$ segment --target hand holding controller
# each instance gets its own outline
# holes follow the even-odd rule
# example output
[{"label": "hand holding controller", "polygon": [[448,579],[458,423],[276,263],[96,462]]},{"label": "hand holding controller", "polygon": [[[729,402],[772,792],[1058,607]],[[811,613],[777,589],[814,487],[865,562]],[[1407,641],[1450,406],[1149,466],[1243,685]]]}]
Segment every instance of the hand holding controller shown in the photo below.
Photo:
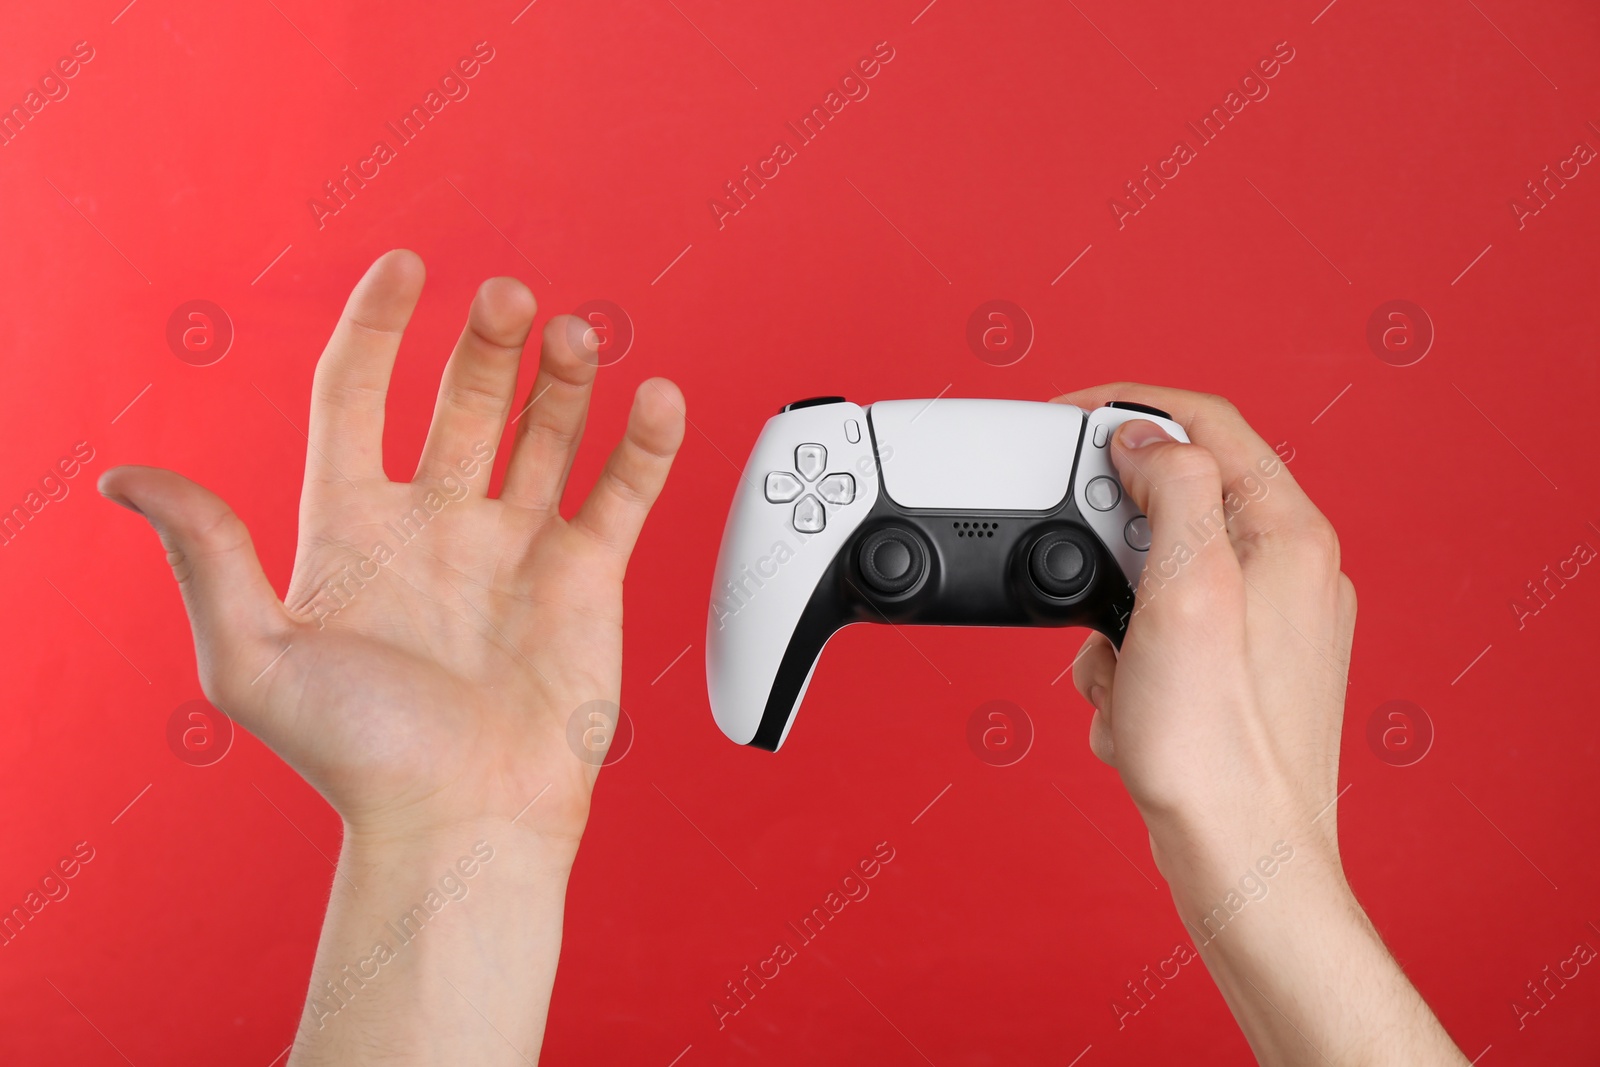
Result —
[{"label": "hand holding controller", "polygon": [[823,646],[836,630],[856,622],[960,625],[1089,626],[1121,642],[1150,543],[1149,524],[1125,492],[1108,455],[1111,435],[1122,422],[1136,418],[1155,421],[1177,440],[1187,440],[1183,429],[1156,408],[1117,402],[1089,411],[1063,404],[979,399],[885,400],[864,408],[839,398],[818,398],[789,405],[767,423],[741,476],[719,554],[708,621],[707,666],[711,705],[718,725],[734,741],[776,751],[785,739]]},{"label": "hand holding controller", "polygon": [[[1385,947],[1344,879],[1337,841],[1339,742],[1356,603],[1332,529],[1274,453],[1230,405],[1216,397],[1125,384],[1085,391],[1049,405],[977,400],[886,402],[864,409],[835,400],[794,404],[769,422],[751,457],[724,537],[708,631],[708,678],[716,721],[733,740],[775,750],[783,742],[821,647],[832,633],[851,622],[1084,625],[1095,628],[1073,666],[1074,684],[1095,708],[1090,747],[1116,769],[1149,829],[1152,854],[1210,972],[1261,1063],[1311,1062],[1318,1046],[1353,1050],[1361,1063],[1467,1064]],[[1138,622],[1121,642],[1146,553],[1183,563],[1184,578],[1147,583]],[[1272,877],[1273,903],[1236,917]],[[1329,996],[1328,974],[1339,974],[1338,996]]]}]

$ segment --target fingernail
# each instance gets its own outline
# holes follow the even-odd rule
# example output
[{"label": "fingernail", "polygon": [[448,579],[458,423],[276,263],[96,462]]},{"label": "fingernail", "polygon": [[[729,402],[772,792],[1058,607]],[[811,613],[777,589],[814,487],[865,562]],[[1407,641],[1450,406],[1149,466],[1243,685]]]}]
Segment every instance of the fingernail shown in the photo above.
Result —
[{"label": "fingernail", "polygon": [[1122,426],[1118,434],[1121,445],[1126,449],[1135,449],[1156,443],[1173,441],[1174,439],[1155,423],[1145,420],[1132,420]]},{"label": "fingernail", "polygon": [[1098,710],[1104,711],[1104,706],[1106,694],[1105,688],[1097,684],[1091,686],[1089,693],[1089,698],[1092,705]]},{"label": "fingernail", "polygon": [[143,511],[129,501],[122,497],[108,493],[102,493],[103,497],[111,502],[129,510],[143,517],[145,517]]}]

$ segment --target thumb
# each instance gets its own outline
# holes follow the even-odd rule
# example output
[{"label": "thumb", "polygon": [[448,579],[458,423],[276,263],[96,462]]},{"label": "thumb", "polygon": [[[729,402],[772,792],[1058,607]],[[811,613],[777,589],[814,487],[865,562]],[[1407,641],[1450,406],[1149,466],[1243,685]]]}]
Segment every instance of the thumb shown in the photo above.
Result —
[{"label": "thumb", "polygon": [[202,687],[208,699],[228,713],[242,701],[250,685],[288,643],[292,622],[261,568],[247,528],[227,504],[215,494],[175,472],[153,467],[119,466],[103,473],[97,487],[105,497],[144,516],[157,531],[180,589],[192,629]]},{"label": "thumb", "polygon": [[1113,441],[1112,460],[1129,494],[1149,520],[1150,546],[1139,591],[1139,599],[1160,615],[1164,606],[1178,617],[1204,619],[1228,593],[1242,591],[1242,573],[1227,530],[1219,465],[1212,453],[1203,446],[1175,441],[1157,424],[1144,420],[1129,420],[1118,429]]}]

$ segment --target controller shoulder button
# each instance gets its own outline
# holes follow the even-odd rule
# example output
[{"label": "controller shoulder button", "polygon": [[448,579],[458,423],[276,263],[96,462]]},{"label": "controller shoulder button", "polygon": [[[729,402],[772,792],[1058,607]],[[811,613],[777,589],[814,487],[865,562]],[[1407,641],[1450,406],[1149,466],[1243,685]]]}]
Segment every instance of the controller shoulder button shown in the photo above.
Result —
[{"label": "controller shoulder button", "polygon": [[1151,406],[1129,401],[1111,401],[1106,406],[1110,408],[1129,410],[1170,420],[1172,416],[1167,412]]},{"label": "controller shoulder button", "polygon": [[780,413],[792,411],[810,407],[847,402],[846,398],[841,396],[819,396],[801,399],[788,404],[780,409]]}]

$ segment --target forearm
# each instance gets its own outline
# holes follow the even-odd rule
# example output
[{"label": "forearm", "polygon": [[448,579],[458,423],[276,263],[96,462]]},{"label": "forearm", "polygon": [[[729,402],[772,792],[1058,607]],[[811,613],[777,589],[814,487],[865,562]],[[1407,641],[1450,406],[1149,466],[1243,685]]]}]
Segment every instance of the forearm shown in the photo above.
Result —
[{"label": "forearm", "polygon": [[564,898],[571,857],[505,820],[483,820],[420,839],[373,841],[347,830],[311,980],[308,998],[290,1062],[295,1067],[322,1065],[434,1063],[526,1064],[537,1060],[559,953]]},{"label": "forearm", "polygon": [[1345,881],[1332,840],[1309,826],[1297,834],[1288,829],[1230,838],[1227,844],[1199,844],[1204,832],[1161,850],[1175,902],[1201,956],[1261,1064],[1274,1065],[1460,1065],[1466,1062],[1383,944]]}]

